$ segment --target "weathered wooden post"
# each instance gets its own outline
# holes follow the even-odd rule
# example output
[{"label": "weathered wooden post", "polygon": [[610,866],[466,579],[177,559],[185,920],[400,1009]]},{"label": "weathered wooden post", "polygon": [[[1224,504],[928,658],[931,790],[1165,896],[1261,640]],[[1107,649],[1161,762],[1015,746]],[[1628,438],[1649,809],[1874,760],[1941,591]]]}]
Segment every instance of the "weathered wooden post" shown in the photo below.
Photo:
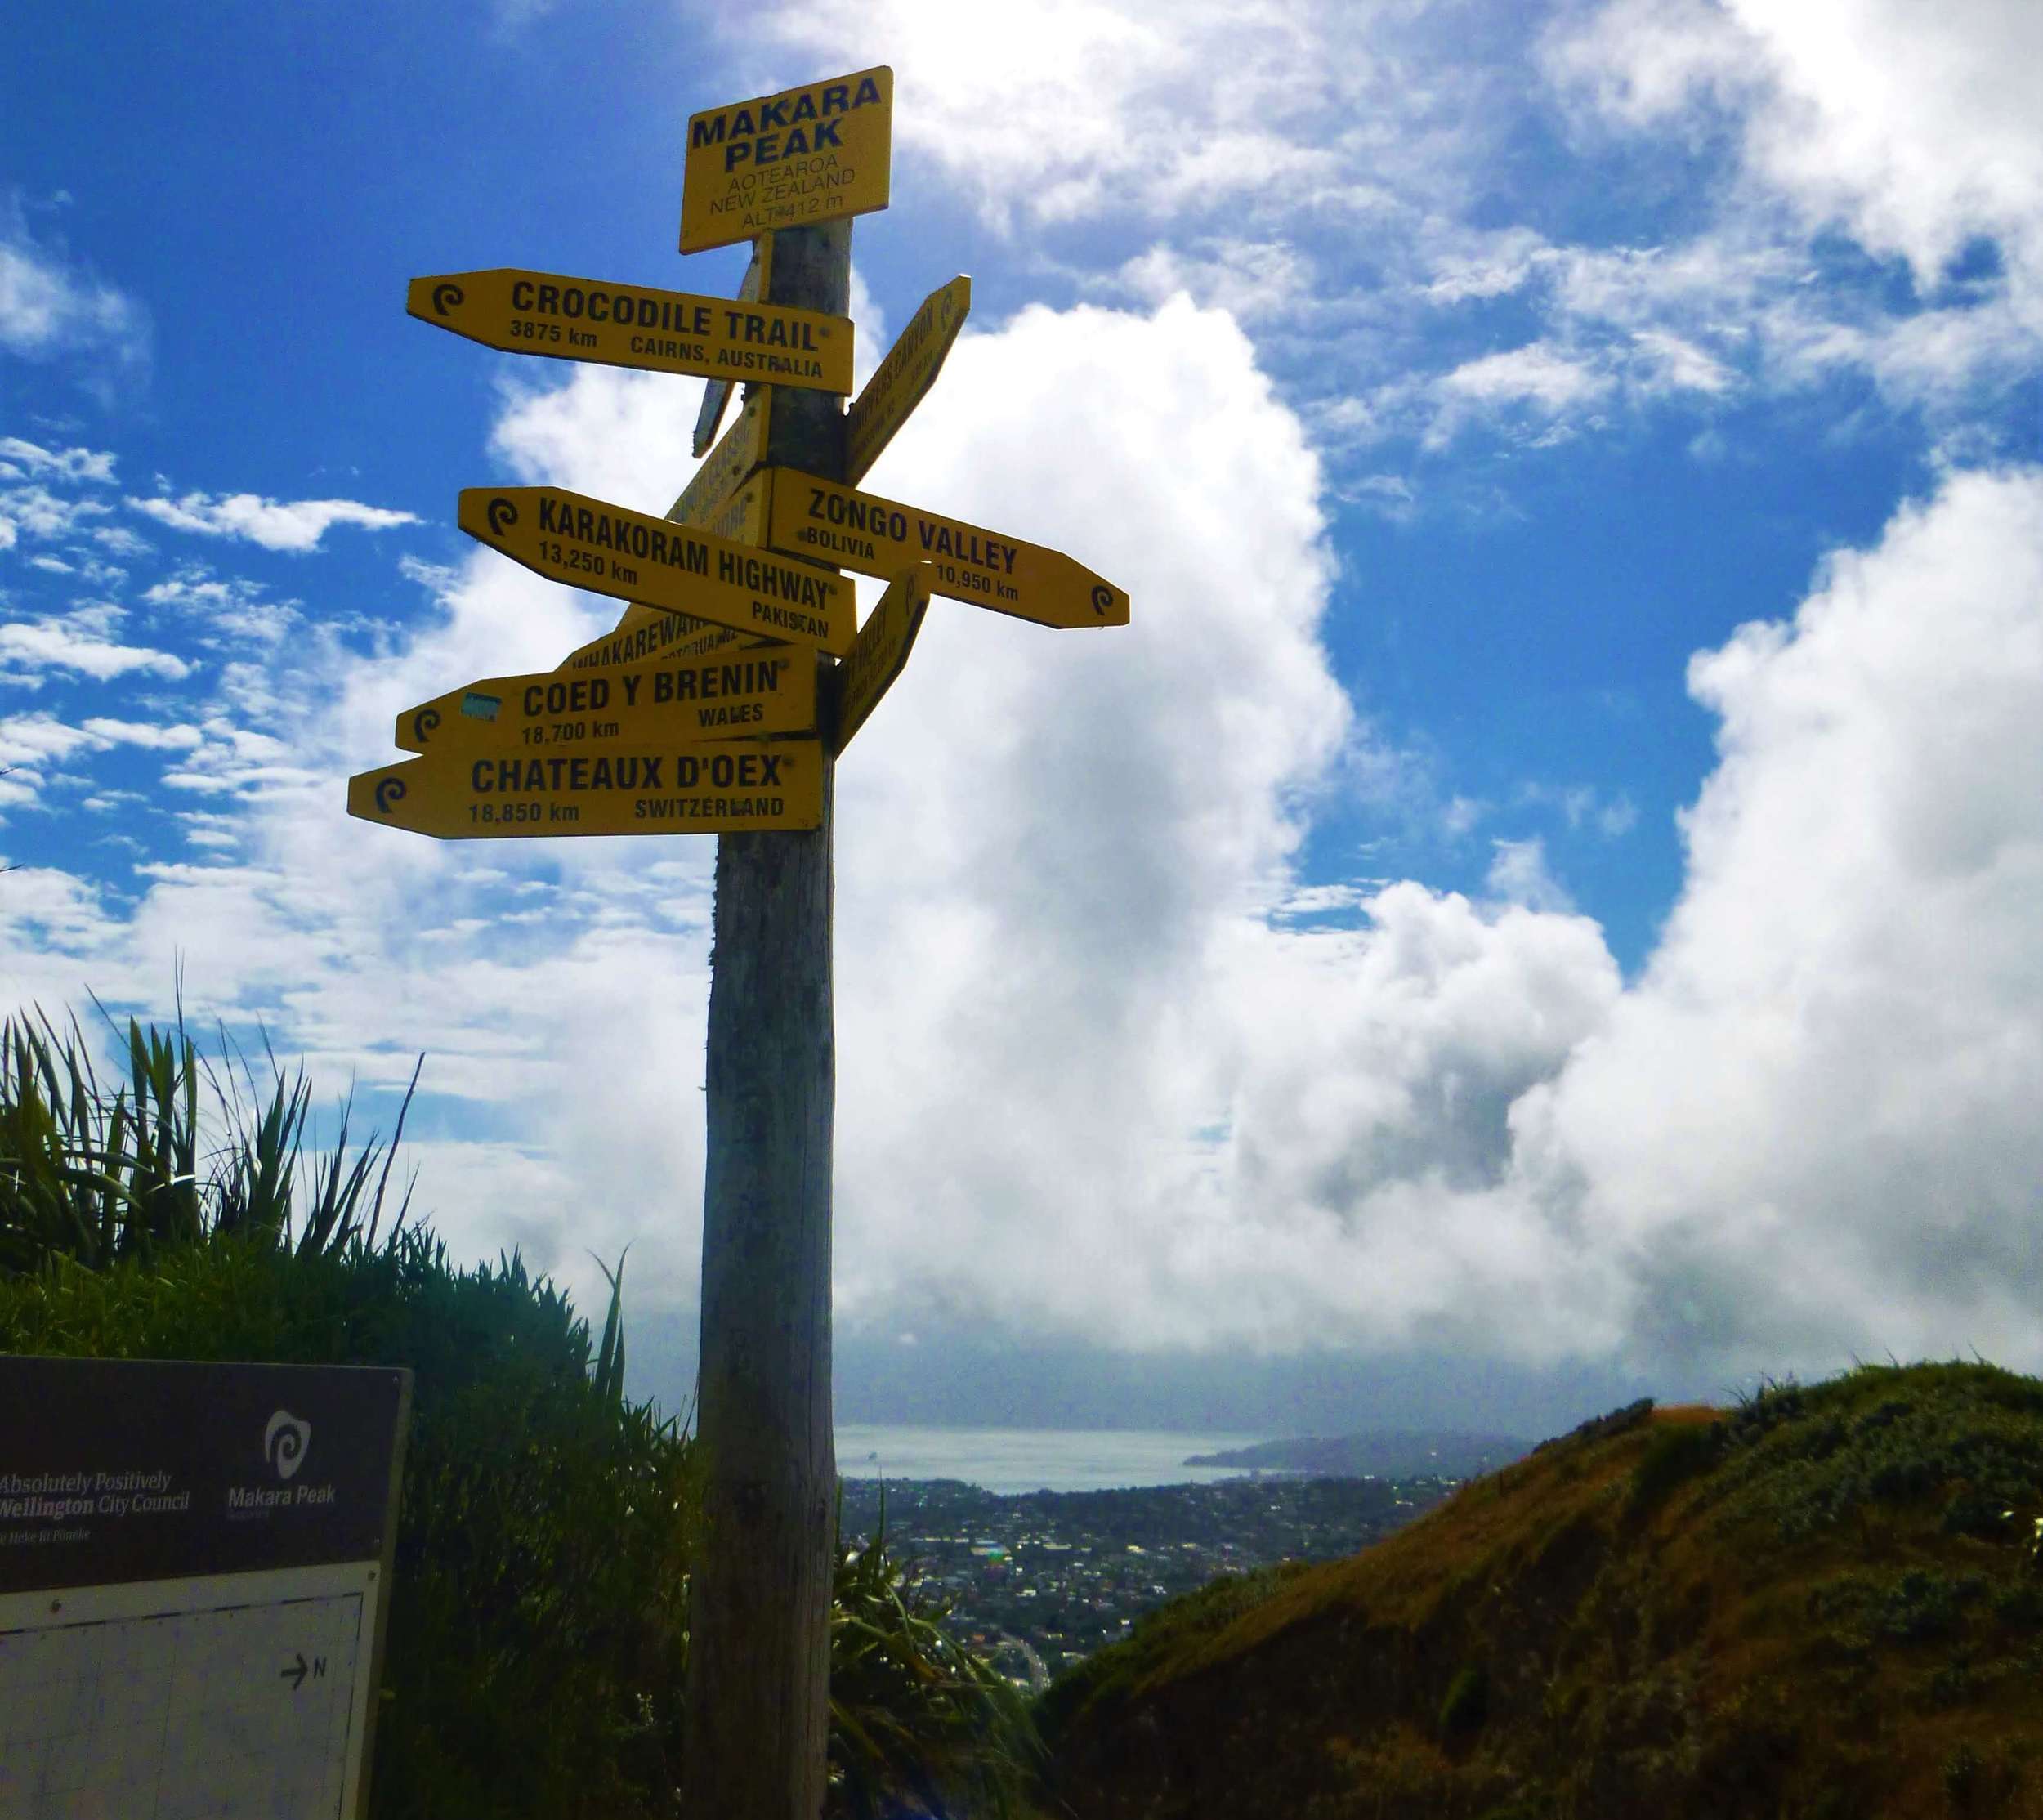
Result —
[{"label": "weathered wooden post", "polygon": [[[717,858],[707,1065],[707,1125],[697,1433],[706,1460],[704,1545],[691,1583],[686,1782],[690,1813],[728,1820],[815,1820],[823,1802],[836,1473],[832,1426],[830,1281],[834,1053],[832,968],[833,766],[825,759],[823,825],[811,831],[721,834]],[[776,235],[766,300],[843,315],[848,304],[851,224],[844,221]],[[837,479],[843,464],[842,401],[830,394],[776,387],[770,418],[769,457],[772,463]]]}]

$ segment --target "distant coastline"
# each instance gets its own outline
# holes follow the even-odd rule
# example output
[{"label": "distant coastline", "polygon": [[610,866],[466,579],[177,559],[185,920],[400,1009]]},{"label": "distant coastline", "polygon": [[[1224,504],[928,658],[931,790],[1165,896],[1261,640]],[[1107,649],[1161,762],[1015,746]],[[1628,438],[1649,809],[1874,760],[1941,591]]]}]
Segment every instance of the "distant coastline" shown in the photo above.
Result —
[{"label": "distant coastline", "polygon": [[1182,1463],[1187,1467],[1286,1476],[1398,1478],[1426,1476],[1464,1479],[1495,1470],[1531,1452],[1533,1442],[1519,1438],[1482,1433],[1397,1430],[1363,1433],[1343,1437],[1281,1439],[1190,1456]]}]

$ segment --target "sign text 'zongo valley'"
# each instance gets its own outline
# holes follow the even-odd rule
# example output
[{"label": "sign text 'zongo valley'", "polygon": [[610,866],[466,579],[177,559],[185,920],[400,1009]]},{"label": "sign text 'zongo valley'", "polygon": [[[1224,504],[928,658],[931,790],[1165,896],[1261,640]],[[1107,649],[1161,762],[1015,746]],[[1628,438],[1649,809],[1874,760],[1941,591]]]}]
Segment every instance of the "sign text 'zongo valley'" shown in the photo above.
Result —
[{"label": "sign text 'zongo valley'", "polygon": [[784,561],[753,548],[573,493],[547,487],[465,488],[459,495],[458,523],[463,530],[550,579],[654,607],[685,613],[745,631],[846,655],[855,634],[855,613],[849,584],[807,564]]},{"label": "sign text 'zongo valley'", "polygon": [[932,592],[1057,628],[1112,626],[1129,623],[1128,594],[1063,553],[833,483],[795,470],[771,469],[767,541],[776,549],[811,555],[870,575],[888,579],[919,563],[927,563]]},{"label": "sign text 'zongo valley'", "polygon": [[821,825],[821,752],[820,740],[730,740],[588,753],[451,753],[427,757],[357,775],[349,780],[350,815],[439,838],[734,832],[811,828]]},{"label": "sign text 'zongo valley'", "polygon": [[675,737],[710,738],[813,731],[816,724],[816,660],[784,646],[781,653],[642,664],[586,673],[553,673],[483,679],[406,711],[397,718],[396,743],[400,749],[422,753],[650,746]]},{"label": "sign text 'zongo valley'", "polygon": [[890,184],[892,72],[882,67],[696,114],[689,119],[679,248],[686,253],[749,239],[771,230],[811,225],[887,207]]},{"label": "sign text 'zongo valley'", "polygon": [[850,320],[816,311],[512,269],[493,269],[414,279],[408,288],[407,310],[414,317],[499,350],[682,374],[752,380],[846,394],[851,390],[854,333]]}]

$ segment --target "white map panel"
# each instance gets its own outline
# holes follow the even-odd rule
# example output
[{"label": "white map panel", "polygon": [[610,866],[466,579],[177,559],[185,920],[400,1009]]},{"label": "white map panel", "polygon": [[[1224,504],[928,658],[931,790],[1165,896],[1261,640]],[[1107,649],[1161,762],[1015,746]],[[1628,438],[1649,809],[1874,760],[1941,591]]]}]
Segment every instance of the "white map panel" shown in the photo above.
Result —
[{"label": "white map panel", "polygon": [[342,1820],[353,1808],[368,1688],[356,1684],[369,1654],[374,1567],[284,1571],[0,1599],[0,1820]]}]

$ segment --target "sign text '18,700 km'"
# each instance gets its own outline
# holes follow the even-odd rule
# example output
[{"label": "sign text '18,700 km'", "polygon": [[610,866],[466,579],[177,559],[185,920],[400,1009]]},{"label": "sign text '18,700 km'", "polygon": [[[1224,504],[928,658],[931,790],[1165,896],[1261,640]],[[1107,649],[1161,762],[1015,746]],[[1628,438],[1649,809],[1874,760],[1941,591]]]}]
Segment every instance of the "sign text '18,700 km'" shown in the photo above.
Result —
[{"label": "sign text '18,700 km'", "polygon": [[585,673],[560,672],[482,679],[405,711],[398,717],[395,743],[402,749],[424,753],[654,747],[673,738],[713,739],[815,731],[816,660],[807,651],[784,646],[768,651],[633,664]]},{"label": "sign text '18,700 km'", "polygon": [[850,320],[811,311],[510,269],[492,269],[414,279],[408,289],[407,310],[414,317],[499,350],[688,375],[756,381],[843,394],[851,391],[854,331]]},{"label": "sign text '18,700 km'", "polygon": [[462,753],[426,757],[357,775],[349,781],[348,810],[351,816],[440,838],[729,832],[815,828],[821,823],[821,745],[818,740],[672,744],[660,748],[584,753]]},{"label": "sign text '18,700 km'", "polygon": [[466,532],[549,579],[653,607],[684,613],[746,632],[847,655],[855,636],[855,611],[850,584],[808,564],[786,561],[759,549],[564,490],[548,487],[466,488],[459,494],[458,524]]}]

